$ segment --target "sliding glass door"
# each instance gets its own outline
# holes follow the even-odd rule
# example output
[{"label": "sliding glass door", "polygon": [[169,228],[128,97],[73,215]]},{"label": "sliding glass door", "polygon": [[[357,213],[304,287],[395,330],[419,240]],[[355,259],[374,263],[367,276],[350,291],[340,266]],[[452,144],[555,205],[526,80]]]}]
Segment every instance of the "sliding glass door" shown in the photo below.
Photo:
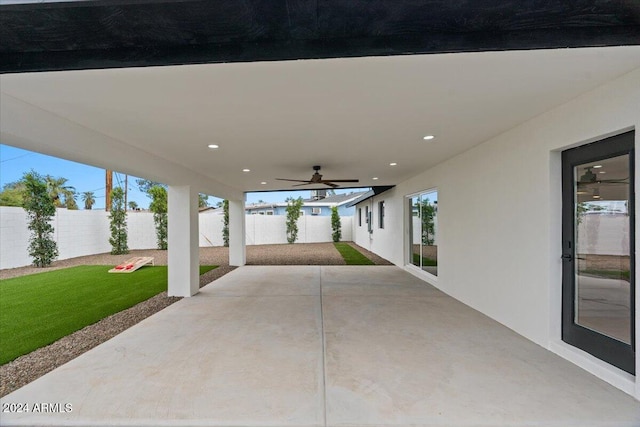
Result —
[{"label": "sliding glass door", "polygon": [[433,275],[437,276],[438,272],[437,253],[437,191],[432,190],[406,198],[408,201],[409,225],[409,250],[410,258],[407,262]]},{"label": "sliding glass door", "polygon": [[635,374],[634,310],[635,287],[634,272],[634,166],[633,151],[634,133],[631,132],[563,152],[563,340],[601,359],[630,373]]}]

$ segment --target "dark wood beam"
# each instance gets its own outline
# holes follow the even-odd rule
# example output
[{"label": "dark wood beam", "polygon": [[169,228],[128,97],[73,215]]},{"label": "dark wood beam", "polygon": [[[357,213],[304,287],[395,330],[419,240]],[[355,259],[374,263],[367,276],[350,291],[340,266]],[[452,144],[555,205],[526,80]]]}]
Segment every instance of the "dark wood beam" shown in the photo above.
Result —
[{"label": "dark wood beam", "polygon": [[404,1],[384,0],[252,0],[241,2],[233,0],[197,0],[136,1],[99,0],[82,2],[44,3],[0,6],[0,73],[15,72],[226,62],[237,62],[388,55],[626,45],[640,45],[640,1],[634,0],[421,0]]}]

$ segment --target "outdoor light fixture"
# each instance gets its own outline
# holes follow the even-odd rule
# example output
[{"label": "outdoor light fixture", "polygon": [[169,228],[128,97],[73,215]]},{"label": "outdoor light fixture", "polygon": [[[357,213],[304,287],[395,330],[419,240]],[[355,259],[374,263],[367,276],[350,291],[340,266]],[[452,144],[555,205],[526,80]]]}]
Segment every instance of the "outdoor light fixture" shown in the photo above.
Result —
[{"label": "outdoor light fixture", "polygon": [[268,182],[264,182],[264,181],[259,184],[264,185],[268,184],[266,183]]},{"label": "outdoor light fixture", "polygon": [[602,165],[594,165],[593,168],[602,168]]},{"label": "outdoor light fixture", "polygon": [[213,149],[218,149],[219,147],[218,145],[214,144],[210,144],[209,143],[208,148]]},{"label": "outdoor light fixture", "polygon": [[435,138],[435,136],[433,135],[427,135],[423,137],[423,140],[431,140]]},{"label": "outdoor light fixture", "polygon": [[250,172],[250,169],[246,168],[241,171],[245,172]]},{"label": "outdoor light fixture", "polygon": [[398,164],[395,162],[393,162],[388,165],[392,166],[396,166]]},{"label": "outdoor light fixture", "polygon": [[378,180],[378,177],[373,177],[372,180]]}]

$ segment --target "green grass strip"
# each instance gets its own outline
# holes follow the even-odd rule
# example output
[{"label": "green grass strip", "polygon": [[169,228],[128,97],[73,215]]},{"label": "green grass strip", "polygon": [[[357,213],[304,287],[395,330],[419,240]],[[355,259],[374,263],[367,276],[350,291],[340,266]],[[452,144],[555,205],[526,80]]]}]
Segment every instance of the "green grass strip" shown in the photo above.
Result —
[{"label": "green grass strip", "polygon": [[[437,266],[437,260],[432,259],[427,257],[422,257],[422,266]],[[416,265],[420,265],[420,255],[415,253],[413,255],[413,264]]]},{"label": "green grass strip", "polygon": [[346,243],[334,243],[334,245],[340,253],[344,259],[347,265],[375,265],[373,262],[353,247]]},{"label": "green grass strip", "polygon": [[[111,266],[79,266],[70,268],[29,275],[0,281],[0,365],[46,345],[115,313],[131,307],[156,295],[167,290],[167,266],[144,267],[132,273],[124,274],[111,274],[107,272]],[[215,266],[200,266],[200,275],[217,267]]]}]

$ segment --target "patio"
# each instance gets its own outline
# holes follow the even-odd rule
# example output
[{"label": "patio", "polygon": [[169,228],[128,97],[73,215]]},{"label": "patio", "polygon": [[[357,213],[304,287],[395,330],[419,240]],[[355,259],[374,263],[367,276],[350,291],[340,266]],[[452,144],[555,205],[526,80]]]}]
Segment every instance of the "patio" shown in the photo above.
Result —
[{"label": "patio", "polygon": [[[631,397],[394,266],[244,266],[224,276],[192,298],[183,299],[100,346],[2,399],[3,410],[7,403],[29,404],[30,413],[2,413],[2,425],[78,425],[349,426],[454,425],[634,426],[640,424],[640,404]],[[53,413],[33,413],[35,403],[46,403]]]}]

